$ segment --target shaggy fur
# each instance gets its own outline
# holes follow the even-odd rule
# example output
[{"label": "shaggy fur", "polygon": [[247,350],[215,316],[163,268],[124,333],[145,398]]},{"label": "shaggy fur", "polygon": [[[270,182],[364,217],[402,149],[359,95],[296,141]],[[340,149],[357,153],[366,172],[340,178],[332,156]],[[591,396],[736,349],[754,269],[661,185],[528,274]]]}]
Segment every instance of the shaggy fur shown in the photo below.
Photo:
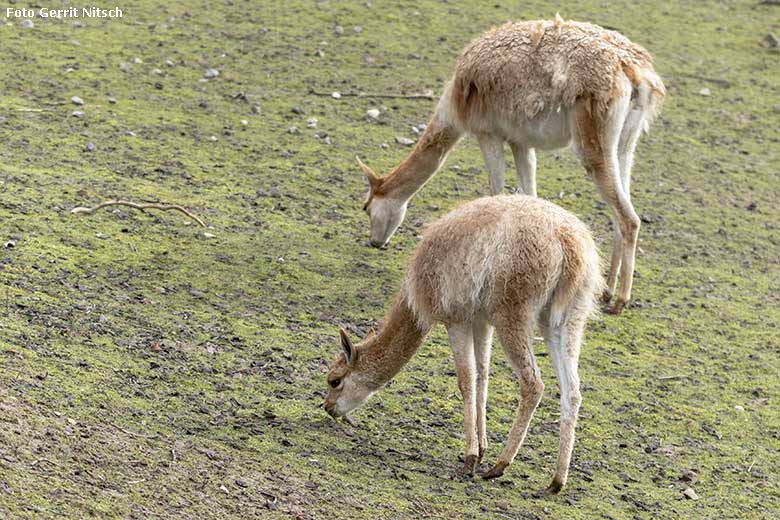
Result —
[{"label": "shaggy fur", "polygon": [[639,226],[640,222],[631,202],[630,182],[634,151],[641,131],[648,128],[665,95],[663,83],[654,71],[650,54],[618,33],[588,23],[566,22],[557,16],[554,21],[509,22],[474,40],[462,53],[427,128],[414,150],[387,177],[379,177],[370,168],[361,164],[370,182],[370,189],[365,208],[371,218],[371,245],[384,246],[403,221],[409,200],[437,170],[463,134],[470,133],[477,138],[488,170],[492,194],[500,194],[504,188],[506,166],[503,144],[510,143],[522,192],[536,196],[536,149],[554,149],[571,145],[613,213],[615,239],[604,301],[608,303],[616,292],[619,276],[620,289],[611,312],[618,314],[630,299]]},{"label": "shaggy fur", "polygon": [[472,474],[487,445],[486,406],[492,335],[494,329],[522,385],[517,415],[497,464],[482,476],[489,478],[500,476],[517,454],[544,387],[531,348],[534,327],[537,323],[546,339],[561,390],[561,431],[558,466],[549,490],[556,493],[566,482],[580,400],[577,365],[585,322],[594,307],[594,297],[602,287],[597,249],[586,226],[572,214],[547,201],[522,195],[486,197],[464,204],[429,227],[413,254],[401,292],[388,312],[378,333],[354,347],[342,331],[343,354],[333,362],[327,377],[331,389],[324,404],[331,416],[345,416],[396,375],[416,352],[433,324],[440,321],[447,327],[464,405],[464,424],[467,442],[464,471]]}]

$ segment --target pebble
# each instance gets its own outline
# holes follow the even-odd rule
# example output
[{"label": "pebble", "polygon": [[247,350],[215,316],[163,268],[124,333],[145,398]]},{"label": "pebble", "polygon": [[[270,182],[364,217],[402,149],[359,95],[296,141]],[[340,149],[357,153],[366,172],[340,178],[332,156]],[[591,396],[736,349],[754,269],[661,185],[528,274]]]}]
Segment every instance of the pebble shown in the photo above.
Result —
[{"label": "pebble", "polygon": [[255,114],[260,114],[261,110],[261,108],[259,104],[255,104],[252,108],[252,113]]},{"label": "pebble", "polygon": [[81,98],[77,96],[73,96],[71,99],[71,102],[76,105],[83,105],[84,103],[84,102]]},{"label": "pebble", "polygon": [[212,142],[217,142],[218,140],[219,139],[215,136],[213,135],[209,137],[209,140]]},{"label": "pebble", "polygon": [[15,242],[16,241],[10,240],[4,243],[4,248],[9,249],[15,247]]},{"label": "pebble", "polygon": [[292,126],[288,129],[288,133],[291,134],[297,134],[300,132],[298,128],[296,126]]},{"label": "pebble", "polygon": [[341,98],[341,94],[338,92],[334,92],[330,95],[335,99],[339,99]]},{"label": "pebble", "polygon": [[240,121],[241,125],[246,126],[248,125],[248,120],[244,119],[243,119],[241,120]]},{"label": "pebble", "polygon": [[404,137],[402,137],[396,136],[395,139],[397,143],[406,146],[410,146],[414,144],[415,142],[414,140]]},{"label": "pebble", "polygon": [[338,25],[336,27],[335,25],[334,32],[339,35],[340,35],[344,33],[344,29],[342,26]]},{"label": "pebble", "polygon": [[205,72],[204,77],[209,79],[218,77],[219,75],[219,71],[215,69],[211,68],[207,68]]},{"label": "pebble", "polygon": [[21,27],[28,28],[34,28],[34,24],[31,19],[30,21],[29,19],[27,20],[23,20],[21,23]]},{"label": "pebble", "polygon": [[109,97],[108,98],[108,102],[111,104],[116,104],[117,102],[116,98],[111,96]]},{"label": "pebble", "polygon": [[736,405],[735,408],[735,410],[739,412],[743,412],[745,411],[744,407],[740,405]]},{"label": "pebble", "polygon": [[366,111],[366,115],[369,117],[373,119],[377,119],[380,115],[381,114],[380,110],[373,108],[375,109],[370,109]]},{"label": "pebble", "polygon": [[75,28],[81,28],[85,27],[85,24],[82,22],[78,21],[74,21],[73,23],[72,21],[72,27]]},{"label": "pebble", "polygon": [[299,115],[303,114],[303,110],[298,106],[295,106],[291,108],[291,112]]},{"label": "pebble", "polygon": [[771,33],[769,33],[764,39],[763,41],[766,46],[770,48],[776,48],[780,45],[780,41],[777,36]]},{"label": "pebble", "polygon": [[203,235],[206,238],[216,238],[216,235],[208,232],[204,232]]},{"label": "pebble", "polygon": [[121,70],[126,72],[130,70],[131,69],[131,65],[129,63],[125,62],[121,62],[119,66],[119,67]]},{"label": "pebble", "polygon": [[694,501],[699,500],[699,496],[695,491],[693,488],[687,487],[682,492],[683,495],[687,498]]},{"label": "pebble", "polygon": [[154,68],[152,71],[153,74],[159,75],[163,74],[163,72],[162,70],[158,68]]},{"label": "pebble", "polygon": [[170,59],[166,59],[165,62],[166,65],[170,67],[174,67],[175,65],[175,63]]},{"label": "pebble", "polygon": [[309,118],[307,122],[307,127],[310,128],[316,128],[318,123],[318,120],[315,118]]},{"label": "pebble", "polygon": [[711,95],[711,91],[709,88],[705,87],[699,91],[699,95],[707,97]]},{"label": "pebble", "polygon": [[353,29],[355,33],[361,33],[363,30],[364,29],[360,26],[355,26]]},{"label": "pebble", "polygon": [[329,145],[331,144],[331,138],[328,136],[327,136],[323,139],[323,143]]},{"label": "pebble", "polygon": [[72,116],[79,118],[83,118],[85,114],[84,113],[83,111],[78,111],[78,110],[72,112]]},{"label": "pebble", "polygon": [[85,151],[89,152],[93,152],[96,150],[96,146],[91,142],[90,142],[86,144]]},{"label": "pebble", "polygon": [[143,63],[142,59],[141,59],[138,57],[134,57],[132,61],[135,64],[139,64]]}]

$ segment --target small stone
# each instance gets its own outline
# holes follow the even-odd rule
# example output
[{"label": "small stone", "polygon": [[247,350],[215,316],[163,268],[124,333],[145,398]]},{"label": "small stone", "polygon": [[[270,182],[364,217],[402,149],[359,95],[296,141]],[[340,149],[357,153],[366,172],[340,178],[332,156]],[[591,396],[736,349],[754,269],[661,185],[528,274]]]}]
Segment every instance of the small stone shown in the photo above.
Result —
[{"label": "small stone", "polygon": [[84,105],[84,101],[79,97],[78,96],[74,96],[71,98],[71,102],[76,105]]},{"label": "small stone", "polygon": [[83,118],[85,114],[83,111],[78,111],[78,110],[72,112],[72,116],[79,118]]},{"label": "small stone", "polygon": [[318,120],[315,118],[309,118],[307,122],[307,127],[310,128],[316,128],[317,126]]},{"label": "small stone", "polygon": [[218,70],[211,68],[207,68],[204,74],[204,77],[210,79],[218,77],[220,73],[219,72]]},{"label": "small stone", "polygon": [[170,59],[166,59],[164,63],[169,67],[174,67],[175,65],[175,63]]},{"label": "small stone", "polygon": [[511,505],[508,501],[504,500],[500,500],[496,502],[496,507],[499,509],[506,511],[510,510],[511,506]]},{"label": "small stone", "polygon": [[109,96],[108,98],[108,102],[111,104],[116,104],[117,102],[116,98],[112,96]]},{"label": "small stone", "polygon": [[327,136],[323,139],[323,143],[327,145],[330,145],[331,143],[331,138],[328,136]]},{"label": "small stone", "polygon": [[740,405],[736,405],[735,408],[736,411],[739,412],[744,412],[745,410],[745,408],[744,407]]},{"label": "small stone", "polygon": [[770,33],[763,39],[763,44],[767,47],[772,49],[776,48],[780,45],[780,41],[777,36],[771,33]]},{"label": "small stone", "polygon": [[295,106],[291,108],[291,112],[297,114],[301,115],[304,113],[301,107],[297,106]]},{"label": "small stone", "polygon": [[705,87],[704,86],[699,92],[700,95],[706,97],[710,96],[711,95],[711,91],[709,88]]},{"label": "small stone", "polygon": [[163,73],[163,71],[162,70],[158,68],[154,68],[152,71],[152,73],[158,75],[162,75]]},{"label": "small stone", "polygon": [[288,128],[288,133],[291,134],[296,134],[300,133],[299,129],[295,126],[291,126],[293,127]]},{"label": "small stone", "polygon": [[334,32],[338,35],[340,35],[344,33],[344,29],[342,26],[338,25],[336,27],[335,25]]},{"label": "small stone", "polygon": [[334,92],[331,94],[332,98],[336,99],[340,99],[341,98],[341,94],[338,92]]},{"label": "small stone", "polygon": [[89,152],[93,152],[96,150],[96,146],[91,142],[90,142],[86,144],[85,151]]},{"label": "small stone", "polygon": [[749,211],[755,211],[757,208],[757,204],[754,200],[753,202],[749,203],[747,207],[746,205],[746,209]]},{"label": "small stone", "polygon": [[405,146],[410,146],[414,144],[415,142],[414,140],[404,137],[396,136],[395,139],[397,143],[402,145]]},{"label": "small stone", "polygon": [[75,21],[71,24],[73,28],[81,28],[85,27],[85,23],[79,21]]},{"label": "small stone", "polygon": [[323,57],[325,56],[324,52],[320,49],[318,49],[315,51],[315,55],[318,57]]},{"label": "small stone", "polygon": [[377,119],[380,115],[381,114],[380,110],[373,108],[375,109],[370,109],[366,111],[366,115],[370,118],[373,119]]},{"label": "small stone", "polygon": [[143,63],[142,59],[141,59],[138,57],[134,57],[132,61],[135,64],[139,64]]},{"label": "small stone", "polygon": [[241,125],[243,126],[247,126],[248,124],[248,120],[244,119],[240,120]]},{"label": "small stone", "polygon": [[31,21],[33,20],[26,19],[28,20],[23,20],[20,25],[24,28],[34,28],[34,23]]},{"label": "small stone", "polygon": [[121,62],[119,66],[120,70],[127,72],[131,69],[131,65],[129,63],[125,62]]},{"label": "small stone", "polygon": [[259,104],[254,104],[251,110],[253,114],[260,114],[261,112],[261,108]]},{"label": "small stone", "polygon": [[364,30],[363,29],[361,26],[355,26],[353,29],[354,32],[359,34],[360,33]]},{"label": "small stone", "polygon": [[215,238],[216,238],[216,235],[212,233],[206,232],[204,232],[203,235],[206,238],[210,238],[208,239]]},{"label": "small stone", "polygon": [[4,248],[9,249],[15,247],[16,244],[15,241],[11,240],[8,241],[4,243]]},{"label": "small stone", "polygon": [[161,90],[165,87],[164,86],[161,82],[155,82],[154,86],[155,88],[156,89]]},{"label": "small stone", "polygon": [[693,488],[687,487],[682,492],[683,495],[688,499],[696,501],[700,498]]},{"label": "small stone", "polygon": [[209,137],[209,141],[213,142],[217,142],[218,140],[219,139],[215,136],[213,135]]},{"label": "small stone", "polygon": [[237,479],[235,482],[237,486],[244,488],[249,488],[250,486],[251,485],[247,482],[241,479]]},{"label": "small stone", "polygon": [[420,129],[415,126],[413,126],[412,129],[412,133],[416,135],[420,135]]}]

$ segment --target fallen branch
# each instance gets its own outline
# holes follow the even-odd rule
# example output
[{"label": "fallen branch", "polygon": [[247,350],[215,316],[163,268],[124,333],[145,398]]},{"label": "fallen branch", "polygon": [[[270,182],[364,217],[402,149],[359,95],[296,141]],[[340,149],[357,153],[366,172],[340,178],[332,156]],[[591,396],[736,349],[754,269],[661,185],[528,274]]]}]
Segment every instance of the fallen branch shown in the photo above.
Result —
[{"label": "fallen branch", "polygon": [[[426,99],[431,100],[436,99],[434,95],[426,93],[420,94],[406,94],[372,93],[357,92],[359,93],[339,93],[341,97],[375,98],[400,99]],[[310,89],[308,94],[319,96],[328,97],[332,97],[334,93],[320,92]]]},{"label": "fallen branch", "polygon": [[76,214],[91,214],[104,207],[120,205],[129,207],[143,211],[150,209],[156,209],[164,211],[174,210],[183,213],[195,221],[203,227],[207,227],[205,223],[199,218],[183,207],[179,205],[175,205],[155,203],[137,203],[121,200],[109,200],[91,208],[83,207],[72,208],[71,213]]}]

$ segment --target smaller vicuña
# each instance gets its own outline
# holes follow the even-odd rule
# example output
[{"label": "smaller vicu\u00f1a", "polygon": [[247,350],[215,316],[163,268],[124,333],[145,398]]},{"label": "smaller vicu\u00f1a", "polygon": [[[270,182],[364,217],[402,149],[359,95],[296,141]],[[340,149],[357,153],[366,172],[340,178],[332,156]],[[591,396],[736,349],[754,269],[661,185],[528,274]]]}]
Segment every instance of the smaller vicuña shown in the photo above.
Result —
[{"label": "smaller vicu\u00f1a", "polygon": [[332,363],[327,378],[330,389],[323,407],[334,417],[349,419],[349,414],[394,377],[418,349],[436,321],[446,325],[455,362],[459,388],[463,397],[466,444],[464,473],[473,474],[487,447],[486,404],[493,328],[520,382],[520,403],[505,446],[493,468],[481,475],[485,478],[499,477],[516,456],[544,388],[532,349],[534,326],[538,324],[547,344],[560,387],[561,403],[560,442],[557,469],[548,491],[557,492],[565,484],[574,441],[574,431],[581,399],[578,360],[585,324],[594,307],[594,297],[603,287],[597,251],[588,228],[575,216],[550,202],[523,195],[485,197],[465,204],[431,225],[413,254],[402,289],[376,333],[355,346],[341,330],[342,351]]}]

